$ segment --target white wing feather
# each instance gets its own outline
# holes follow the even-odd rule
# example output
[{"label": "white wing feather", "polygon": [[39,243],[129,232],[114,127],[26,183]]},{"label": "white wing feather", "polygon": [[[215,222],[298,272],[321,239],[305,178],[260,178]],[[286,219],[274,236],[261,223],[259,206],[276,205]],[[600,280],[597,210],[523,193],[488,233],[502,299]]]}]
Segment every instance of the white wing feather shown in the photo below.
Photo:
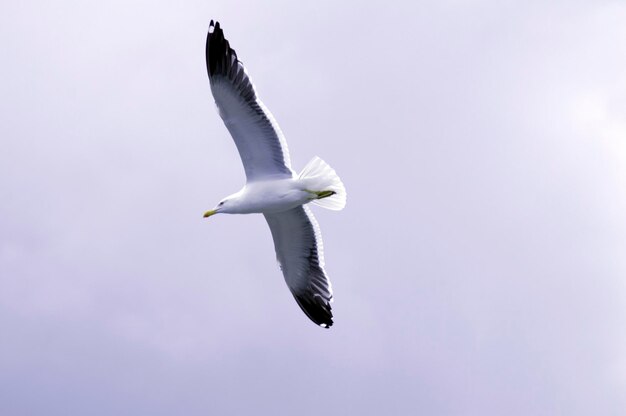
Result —
[{"label": "white wing feather", "polygon": [[331,284],[324,270],[323,248],[320,230],[316,220],[307,206],[301,206],[285,212],[270,214],[264,214],[269,225],[273,237],[277,258],[284,276],[286,283],[299,305],[308,317],[317,324],[324,327],[329,327],[333,324],[330,304],[333,298]]},{"label": "white wing feather", "polygon": [[255,89],[242,64],[224,36],[219,24],[211,22],[207,38],[206,51],[207,69],[209,76],[212,93],[220,115],[234,140],[243,163],[248,183],[252,181],[293,177],[287,145],[284,137],[278,125],[269,111],[258,98]]}]

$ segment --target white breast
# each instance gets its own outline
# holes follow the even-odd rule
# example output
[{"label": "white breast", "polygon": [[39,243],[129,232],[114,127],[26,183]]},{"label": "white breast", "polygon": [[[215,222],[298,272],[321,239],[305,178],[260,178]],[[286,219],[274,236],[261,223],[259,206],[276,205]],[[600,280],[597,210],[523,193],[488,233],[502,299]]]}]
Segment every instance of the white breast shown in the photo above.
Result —
[{"label": "white breast", "polygon": [[282,180],[251,182],[247,184],[244,188],[240,198],[239,209],[239,213],[275,213],[289,210],[306,203],[310,201],[311,194],[302,189],[298,179],[280,179]]}]

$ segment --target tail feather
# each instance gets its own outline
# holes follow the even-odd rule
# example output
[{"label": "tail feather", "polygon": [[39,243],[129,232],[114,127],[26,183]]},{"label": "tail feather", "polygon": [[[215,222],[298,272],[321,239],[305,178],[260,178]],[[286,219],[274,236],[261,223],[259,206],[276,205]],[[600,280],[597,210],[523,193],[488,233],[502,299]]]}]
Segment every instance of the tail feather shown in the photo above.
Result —
[{"label": "tail feather", "polygon": [[330,196],[312,200],[312,203],[331,210],[340,210],[344,208],[346,204],[346,190],[341,180],[333,168],[332,168],[320,158],[316,156],[306,165],[298,177],[303,183],[306,189],[316,192],[331,191],[335,193]]}]

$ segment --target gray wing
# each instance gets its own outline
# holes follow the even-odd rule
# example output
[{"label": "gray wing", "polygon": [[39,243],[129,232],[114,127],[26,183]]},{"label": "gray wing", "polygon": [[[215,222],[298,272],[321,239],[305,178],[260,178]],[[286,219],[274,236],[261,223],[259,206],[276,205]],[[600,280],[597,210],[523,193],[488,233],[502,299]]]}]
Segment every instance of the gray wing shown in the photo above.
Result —
[{"label": "gray wing", "polygon": [[237,58],[235,50],[231,49],[218,22],[211,21],[206,44],[206,60],[211,89],[220,115],[234,140],[243,163],[248,182],[273,178],[292,177],[292,173],[287,145],[281,130],[269,111],[258,98],[255,89],[242,64]]},{"label": "gray wing", "polygon": [[308,207],[302,206],[284,212],[269,214],[264,214],[269,225],[273,237],[277,258],[287,284],[299,306],[312,321],[321,326],[327,328],[333,325],[331,307],[332,297],[332,288],[324,269],[323,250],[321,235],[317,222]]}]

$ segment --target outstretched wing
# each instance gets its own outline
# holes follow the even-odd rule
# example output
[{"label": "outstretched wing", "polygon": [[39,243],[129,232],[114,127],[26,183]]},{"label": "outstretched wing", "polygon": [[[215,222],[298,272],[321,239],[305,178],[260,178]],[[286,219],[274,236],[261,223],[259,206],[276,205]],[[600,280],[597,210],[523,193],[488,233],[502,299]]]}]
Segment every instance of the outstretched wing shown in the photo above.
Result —
[{"label": "outstretched wing", "polygon": [[220,115],[234,140],[243,163],[248,182],[292,176],[287,145],[281,130],[269,111],[258,98],[254,87],[243,65],[237,58],[235,50],[231,49],[218,22],[211,21],[206,44],[206,60],[211,89]]},{"label": "outstretched wing", "polygon": [[323,249],[321,236],[318,224],[308,207],[301,206],[284,212],[269,214],[264,214],[269,225],[273,237],[277,258],[288,286],[298,304],[307,316],[318,325],[328,328],[333,324],[331,308],[332,296],[332,288],[329,280],[324,270]]}]

